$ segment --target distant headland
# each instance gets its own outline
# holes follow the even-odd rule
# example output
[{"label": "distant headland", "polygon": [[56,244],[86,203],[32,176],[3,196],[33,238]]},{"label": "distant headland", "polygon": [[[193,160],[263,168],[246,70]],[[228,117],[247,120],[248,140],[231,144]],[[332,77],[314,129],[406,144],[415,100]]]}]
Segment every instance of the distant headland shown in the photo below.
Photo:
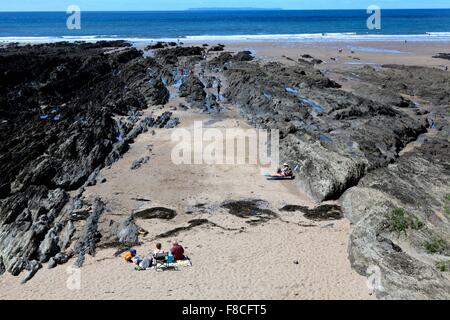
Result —
[{"label": "distant headland", "polygon": [[245,7],[207,7],[203,8],[199,7],[201,8],[188,8],[187,11],[258,11],[277,10],[283,10],[285,9],[279,8],[265,8]]}]

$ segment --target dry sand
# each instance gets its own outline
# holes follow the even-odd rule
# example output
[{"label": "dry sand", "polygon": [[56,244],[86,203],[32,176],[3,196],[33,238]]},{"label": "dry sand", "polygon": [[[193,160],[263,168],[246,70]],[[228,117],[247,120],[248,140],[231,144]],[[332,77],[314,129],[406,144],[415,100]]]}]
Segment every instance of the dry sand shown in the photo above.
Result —
[{"label": "dry sand", "polygon": [[[158,129],[139,136],[123,158],[101,172],[108,182],[88,188],[85,195],[92,198],[99,196],[107,203],[107,211],[102,218],[103,223],[109,219],[119,221],[138,208],[162,206],[174,209],[179,213],[173,220],[137,220],[139,225],[150,233],[141,239],[143,244],[136,248],[141,255],[154,249],[155,235],[187,224],[190,219],[205,218],[217,225],[203,225],[180,233],[176,237],[182,243],[193,263],[192,267],[181,268],[177,271],[135,271],[132,265],[113,255],[115,249],[98,250],[96,257],[88,257],[80,271],[81,285],[79,289],[69,289],[67,285],[74,277],[69,274],[71,262],[48,271],[45,265],[31,281],[23,285],[19,284],[24,275],[17,277],[6,274],[0,277],[0,298],[5,299],[374,299],[369,293],[366,278],[357,274],[351,267],[348,258],[347,248],[351,227],[346,219],[329,222],[314,222],[306,220],[300,213],[288,213],[277,210],[286,204],[313,206],[312,201],[289,181],[267,181],[261,174],[262,167],[255,165],[175,165],[171,160],[171,152],[175,142],[171,141],[172,129]],[[358,52],[351,54],[362,60],[377,63],[399,63],[428,65],[442,68],[448,61],[430,58],[434,53],[446,51],[442,43],[407,43],[362,44],[350,43],[321,44],[303,43],[290,43],[274,46],[268,43],[227,43],[227,50],[237,51],[247,49],[253,50],[259,58],[292,62],[283,56],[295,59],[306,53],[326,61],[320,68],[338,76],[336,71],[356,66],[347,64],[349,52],[342,53],[342,57],[333,62],[329,57],[339,57],[338,49],[364,46],[411,52],[415,54]],[[250,128],[231,104],[225,104],[227,111],[219,115],[211,115],[189,110],[175,110],[173,114],[181,119],[180,128],[192,130],[195,121],[203,121],[204,128]],[[218,206],[225,200],[251,199],[264,199],[280,217],[258,225],[249,225],[244,219],[233,216]],[[130,170],[131,162],[144,156],[150,156],[150,161],[137,170]],[[211,210],[188,212],[197,204],[203,204]],[[183,99],[174,98],[161,112],[179,104]],[[161,239],[164,248],[168,250],[170,239]],[[146,198],[149,202],[136,201],[136,198]]]}]

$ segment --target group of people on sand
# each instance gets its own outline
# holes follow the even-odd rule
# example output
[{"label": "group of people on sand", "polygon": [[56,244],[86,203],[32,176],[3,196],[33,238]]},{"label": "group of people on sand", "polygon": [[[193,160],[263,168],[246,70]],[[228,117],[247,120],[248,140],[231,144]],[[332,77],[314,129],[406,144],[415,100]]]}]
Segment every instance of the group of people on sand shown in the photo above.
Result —
[{"label": "group of people on sand", "polygon": [[124,258],[127,262],[135,264],[139,270],[144,270],[156,265],[157,261],[165,261],[174,262],[188,259],[188,257],[184,255],[184,248],[177,241],[173,241],[171,247],[168,252],[164,251],[161,243],[157,243],[154,250],[144,257],[137,255],[137,251],[134,249],[129,250],[124,254]]},{"label": "group of people on sand", "polygon": [[293,171],[290,166],[286,163],[284,163],[282,167],[278,169],[276,174],[274,174],[274,176],[285,177],[292,177],[293,175]]}]

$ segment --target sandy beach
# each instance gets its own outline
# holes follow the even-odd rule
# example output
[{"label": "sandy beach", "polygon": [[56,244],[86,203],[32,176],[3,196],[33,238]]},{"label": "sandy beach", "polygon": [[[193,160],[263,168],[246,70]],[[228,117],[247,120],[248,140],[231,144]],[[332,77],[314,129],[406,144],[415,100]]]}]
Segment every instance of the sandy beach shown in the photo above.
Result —
[{"label": "sandy beach", "polygon": [[[348,249],[352,225],[347,218],[330,221],[313,221],[304,217],[300,212],[288,212],[279,210],[286,205],[316,207],[315,201],[292,181],[269,181],[260,173],[265,169],[260,166],[247,164],[241,165],[175,165],[171,160],[171,152],[174,146],[171,136],[173,131],[181,128],[192,132],[195,121],[202,121],[204,127],[222,130],[235,128],[253,128],[240,113],[236,105],[227,101],[220,102],[225,111],[219,114],[211,114],[192,109],[182,111],[179,104],[189,104],[185,99],[175,95],[166,105],[144,111],[144,115],[159,115],[168,110],[181,122],[176,129],[152,129],[139,135],[121,159],[100,171],[106,182],[87,187],[84,196],[90,201],[98,197],[106,203],[106,211],[100,219],[100,225],[107,225],[109,220],[120,221],[134,212],[145,208],[162,207],[173,209],[178,213],[173,220],[151,219],[137,219],[136,224],[149,233],[139,237],[141,245],[134,247],[142,256],[153,250],[157,241],[168,251],[171,241],[177,240],[183,245],[193,264],[175,271],[158,272],[154,270],[137,271],[120,256],[114,256],[115,248],[98,249],[95,257],[87,256],[85,264],[80,270],[81,284],[79,288],[67,288],[73,276],[72,270],[73,260],[49,270],[45,264],[30,281],[22,285],[23,274],[17,277],[7,273],[0,277],[0,299],[271,299],[376,299],[367,284],[367,278],[359,274],[351,267]],[[324,62],[316,66],[327,77],[343,85],[343,89],[351,92],[353,83],[343,79],[351,71],[364,65],[394,64],[427,66],[443,70],[450,65],[450,60],[432,58],[436,53],[448,51],[450,44],[446,42],[285,42],[225,42],[225,51],[235,53],[244,50],[250,50],[258,61],[276,61],[292,66],[306,53]],[[253,225],[249,220],[232,215],[220,205],[225,201],[240,201],[249,199],[261,199],[277,217]],[[169,237],[157,237],[165,232],[188,225],[192,219],[207,219],[210,223],[187,229]],[[148,156],[149,160],[136,170],[130,170],[133,161]],[[226,79],[221,79],[225,91],[228,85]],[[210,53],[209,60],[219,53]],[[321,204],[335,204],[333,200]]]}]

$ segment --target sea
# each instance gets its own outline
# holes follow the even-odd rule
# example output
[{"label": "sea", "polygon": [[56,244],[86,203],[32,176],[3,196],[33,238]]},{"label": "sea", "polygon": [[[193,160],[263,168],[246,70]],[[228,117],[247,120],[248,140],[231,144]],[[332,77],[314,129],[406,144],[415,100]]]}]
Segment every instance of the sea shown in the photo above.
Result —
[{"label": "sea", "polygon": [[214,41],[335,41],[343,40],[350,41],[401,41],[406,40],[415,41],[450,41],[450,9],[424,9],[380,10],[379,29],[369,29],[366,22],[372,14],[364,10],[221,10],[209,10],[117,12],[80,12],[79,29],[69,29],[66,22],[71,15],[66,12],[0,12],[0,42],[41,42],[64,41],[89,41],[123,39],[133,42],[166,41],[180,40],[185,42]]}]

